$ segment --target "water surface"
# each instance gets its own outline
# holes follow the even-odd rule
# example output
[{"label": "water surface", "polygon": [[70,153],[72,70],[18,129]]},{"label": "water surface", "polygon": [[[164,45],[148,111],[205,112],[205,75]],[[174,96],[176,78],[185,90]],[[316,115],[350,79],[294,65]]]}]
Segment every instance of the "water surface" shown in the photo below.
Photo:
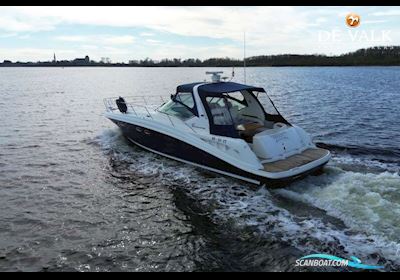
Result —
[{"label": "water surface", "polygon": [[[271,190],[203,171],[147,152],[128,143],[115,125],[103,117],[103,97],[123,95],[162,95],[167,97],[174,92],[177,85],[205,79],[204,68],[0,68],[0,270],[41,271],[277,271],[313,270],[294,266],[296,259],[309,253],[328,253],[347,258],[353,255],[359,257],[364,263],[385,265],[385,270],[400,270],[400,162],[399,67],[331,67],[247,68],[247,82],[267,89],[281,113],[291,122],[305,128],[319,145],[329,148],[334,156],[322,175],[307,178],[285,189]],[[235,82],[242,82],[242,69],[237,69]]]}]

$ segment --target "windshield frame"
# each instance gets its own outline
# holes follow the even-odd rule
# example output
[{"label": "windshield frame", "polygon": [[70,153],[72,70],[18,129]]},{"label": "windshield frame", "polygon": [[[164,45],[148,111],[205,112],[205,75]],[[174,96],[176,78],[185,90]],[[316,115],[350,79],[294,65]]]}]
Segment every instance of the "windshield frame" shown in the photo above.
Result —
[{"label": "windshield frame", "polygon": [[[178,103],[182,105],[187,109],[193,114],[197,117],[200,115],[198,113],[196,101],[193,93],[191,92],[177,92],[176,94],[172,95],[171,96],[171,100],[174,102]],[[176,97],[181,94],[190,94],[192,98],[193,102],[193,108],[191,108],[185,104]]]}]

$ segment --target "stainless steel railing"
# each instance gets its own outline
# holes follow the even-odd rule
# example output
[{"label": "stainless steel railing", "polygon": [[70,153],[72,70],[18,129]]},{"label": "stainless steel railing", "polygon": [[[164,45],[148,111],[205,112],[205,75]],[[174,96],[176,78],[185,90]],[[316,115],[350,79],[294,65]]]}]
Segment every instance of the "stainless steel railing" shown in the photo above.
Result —
[{"label": "stainless steel railing", "polygon": [[[172,126],[176,128],[179,126],[177,123],[182,124],[196,134],[199,133],[195,130],[183,120],[175,116],[172,116],[166,113],[159,110],[160,107],[166,103],[167,98],[162,96],[150,95],[148,96],[124,96],[125,102],[128,109],[128,113],[135,115],[136,117],[147,118],[157,121],[157,118],[155,118],[154,114],[157,113],[164,115],[168,119]],[[116,100],[120,97],[112,97],[103,99],[104,104],[107,112],[114,112],[119,110],[116,104]]]},{"label": "stainless steel railing", "polygon": [[[143,106],[154,106],[159,107],[166,103],[168,100],[167,98],[163,96],[153,95],[149,95],[147,96],[126,96],[122,97],[125,99],[127,105],[129,104],[133,104]],[[110,97],[104,99],[104,103],[106,107],[107,111],[111,111],[118,110],[116,106],[115,100],[119,98],[120,97]]]}]

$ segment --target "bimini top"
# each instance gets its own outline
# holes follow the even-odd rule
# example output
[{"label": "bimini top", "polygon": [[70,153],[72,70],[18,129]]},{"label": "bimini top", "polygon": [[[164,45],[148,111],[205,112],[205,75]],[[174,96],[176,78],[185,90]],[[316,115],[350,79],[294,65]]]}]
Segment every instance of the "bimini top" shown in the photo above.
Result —
[{"label": "bimini top", "polygon": [[[210,83],[204,84],[199,86],[198,89],[199,94],[214,94],[218,95],[219,94],[232,92],[244,90],[252,90],[262,92],[266,92],[263,88],[246,85],[232,82],[217,82],[215,83]],[[193,89],[196,85],[203,84],[201,83],[190,83],[192,84],[187,84],[181,85],[177,87],[177,92],[192,92],[193,94]]]}]

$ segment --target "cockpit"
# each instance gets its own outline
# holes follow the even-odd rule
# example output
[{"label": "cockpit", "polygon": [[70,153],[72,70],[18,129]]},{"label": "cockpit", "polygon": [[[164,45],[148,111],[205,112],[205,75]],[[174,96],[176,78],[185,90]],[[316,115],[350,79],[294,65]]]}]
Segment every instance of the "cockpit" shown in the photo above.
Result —
[{"label": "cockpit", "polygon": [[[213,126],[229,127],[234,129],[240,138],[242,138],[248,142],[251,142],[254,135],[269,129],[273,129],[284,125],[284,124],[272,116],[280,116],[275,107],[271,105],[269,112],[265,112],[264,108],[257,98],[258,92],[254,92],[246,90],[224,93],[219,96],[209,96],[205,98],[206,105],[209,109],[209,113],[211,116],[210,124]],[[221,132],[223,133],[229,131],[226,129]],[[218,132],[218,129],[213,133]]]},{"label": "cockpit", "polygon": [[211,134],[237,138],[241,138],[251,143],[254,135],[267,130],[276,129],[290,124],[282,117],[264,90],[265,89],[229,82],[217,82],[215,83],[183,85],[178,87],[176,94],[171,96],[171,100],[158,109],[162,112],[187,120],[193,117],[200,117],[198,108],[199,102],[202,104],[208,119]]}]

